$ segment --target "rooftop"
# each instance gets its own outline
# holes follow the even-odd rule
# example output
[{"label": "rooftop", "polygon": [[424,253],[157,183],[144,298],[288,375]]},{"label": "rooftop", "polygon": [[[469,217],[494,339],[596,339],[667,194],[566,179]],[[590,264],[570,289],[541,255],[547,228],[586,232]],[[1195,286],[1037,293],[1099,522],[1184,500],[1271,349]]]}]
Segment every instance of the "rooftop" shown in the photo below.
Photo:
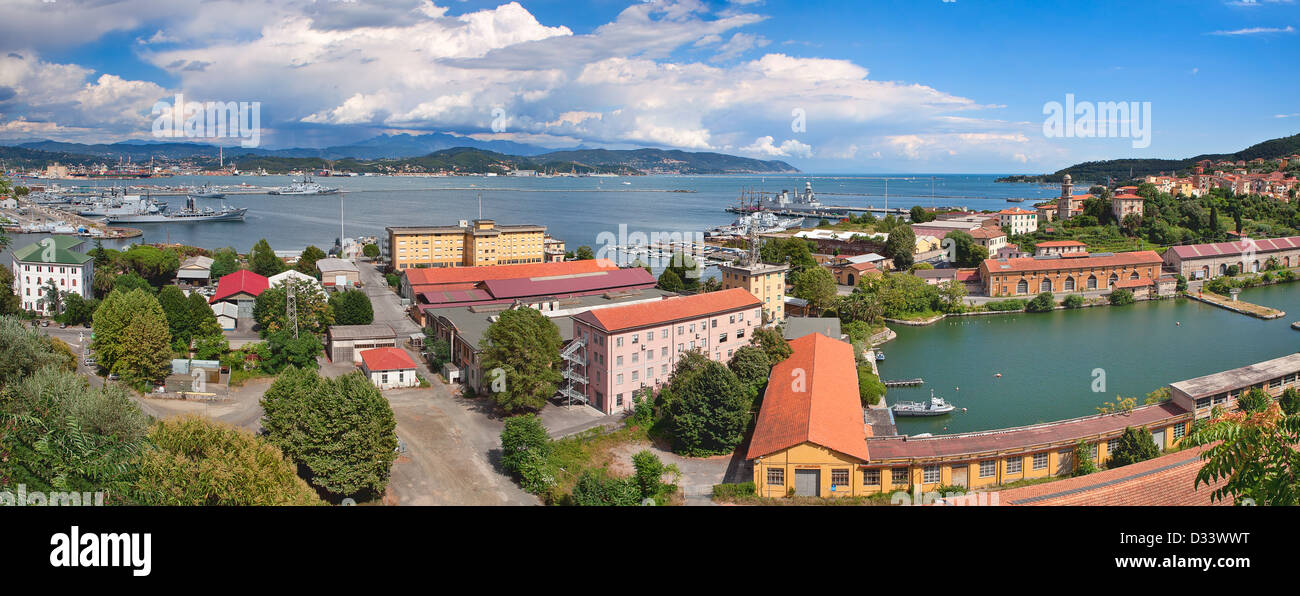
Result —
[{"label": "rooftop", "polygon": [[328,332],[331,340],[345,340],[368,339],[395,338],[395,333],[390,325],[380,323],[365,325],[339,325],[331,326]]},{"label": "rooftop", "polygon": [[404,370],[417,368],[414,360],[402,349],[391,347],[385,347],[361,351],[360,355],[367,370],[372,371]]},{"label": "rooftop", "polygon": [[657,301],[590,311],[580,314],[574,318],[609,332],[613,332],[692,319],[761,306],[762,302],[744,289],[737,288],[687,296],[674,297]]},{"label": "rooftop", "polygon": [[411,286],[454,284],[468,284],[497,279],[513,279],[575,274],[618,269],[617,264],[607,259],[594,259],[562,262],[466,267],[424,268],[404,269],[404,274]]},{"label": "rooftop", "polygon": [[837,317],[787,317],[784,324],[784,337],[788,340],[800,338],[813,333],[818,333],[834,339],[840,339],[843,334],[841,330],[841,320]]},{"label": "rooftop", "polygon": [[1173,383],[1171,387],[1180,391],[1195,399],[1266,382],[1277,377],[1300,372],[1300,352],[1278,358],[1222,372]]},{"label": "rooftop", "polygon": [[359,270],[353,262],[347,260],[335,258],[324,258],[316,261],[315,265],[322,273],[339,271],[348,272],[359,272]]},{"label": "rooftop", "polygon": [[259,295],[268,288],[269,282],[267,278],[248,270],[241,270],[224,276],[219,279],[217,290],[208,302],[214,303],[241,293],[246,293],[255,297]]},{"label": "rooftop", "polygon": [[[789,342],[793,350],[791,356],[774,367],[762,403],[746,458],[751,460],[805,443],[812,443],[866,461],[868,457],[867,432],[858,389],[855,361],[852,347],[846,343],[815,332]],[[806,386],[798,388],[788,381],[797,370],[805,371]]]},{"label": "rooftop", "polygon": [[40,241],[52,240],[52,245],[44,246],[39,242],[26,245],[12,251],[12,256],[17,262],[32,263],[52,263],[70,265],[80,265],[92,260],[93,257],[70,250],[81,245],[83,241],[75,237],[58,235],[49,237]]},{"label": "rooftop", "polygon": [[1223,480],[1196,487],[1196,476],[1203,464],[1200,455],[1208,446],[1171,453],[1145,461],[1113,469],[1104,470],[1081,477],[1061,480],[1003,491],[999,492],[999,503],[1004,505],[1101,506],[1187,506],[1230,505],[1232,500],[1211,502],[1211,493],[1222,485]]},{"label": "rooftop", "polygon": [[1099,253],[1077,258],[1064,259],[1052,258],[1030,258],[986,259],[982,264],[992,273],[1003,273],[1041,271],[1051,271],[1065,269],[1082,269],[1125,266],[1158,265],[1163,263],[1161,256],[1153,251],[1135,251],[1114,254]]},{"label": "rooftop", "polygon": [[[1239,256],[1251,248],[1251,241],[1244,241],[1175,246],[1168,249],[1182,259],[1215,257],[1220,256]],[[1300,248],[1300,236],[1271,239],[1259,239],[1253,240],[1255,254]]]}]

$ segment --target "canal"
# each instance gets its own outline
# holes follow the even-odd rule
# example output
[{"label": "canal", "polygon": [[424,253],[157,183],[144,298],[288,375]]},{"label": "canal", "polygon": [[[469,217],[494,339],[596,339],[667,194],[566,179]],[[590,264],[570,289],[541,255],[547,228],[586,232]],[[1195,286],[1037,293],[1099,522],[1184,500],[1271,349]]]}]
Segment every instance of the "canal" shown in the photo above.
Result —
[{"label": "canal", "polygon": [[948,318],[928,327],[894,327],[899,338],[881,346],[888,359],[879,363],[883,380],[922,377],[926,383],[918,388],[890,388],[885,402],[918,401],[929,398],[931,389],[958,407],[954,414],[933,418],[898,418],[900,434],[967,432],[1017,426],[1094,414],[1097,406],[1118,396],[1137,397],[1140,405],[1148,392],[1173,382],[1274,358],[1300,350],[1300,332],[1290,329],[1290,322],[1300,320],[1300,282],[1243,290],[1239,299],[1287,311],[1288,316],[1267,322],[1187,299],[1144,302],[1122,307],[1101,307],[1065,311]]}]

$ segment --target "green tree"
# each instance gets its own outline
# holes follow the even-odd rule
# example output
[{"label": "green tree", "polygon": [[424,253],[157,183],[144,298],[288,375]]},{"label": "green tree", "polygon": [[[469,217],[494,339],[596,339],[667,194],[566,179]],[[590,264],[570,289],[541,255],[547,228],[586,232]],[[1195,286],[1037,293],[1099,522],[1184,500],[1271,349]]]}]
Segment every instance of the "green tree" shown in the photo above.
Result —
[{"label": "green tree", "polygon": [[1094,473],[1097,469],[1093,456],[1093,447],[1081,439],[1077,442],[1074,453],[1075,466],[1073,476],[1082,476]]},{"label": "green tree", "polygon": [[740,443],[751,418],[751,396],[736,375],[720,363],[707,359],[696,368],[683,370],[681,361],[670,383],[672,399],[667,405],[668,416],[674,436],[674,451],[691,456],[719,455],[732,452]]},{"label": "green tree", "polygon": [[114,290],[101,304],[94,315],[92,347],[99,365],[110,372],[119,374],[129,383],[160,382],[170,371],[171,335],[165,314],[157,299],[150,293],[137,289],[128,291]]},{"label": "green tree", "polygon": [[305,467],[311,484],[339,497],[354,496],[373,498],[382,495],[387,486],[398,446],[393,412],[386,399],[362,373],[355,372],[333,379],[322,378],[314,371],[289,367],[268,388],[261,402],[264,412],[263,424],[268,442],[277,447],[291,460]]},{"label": "green tree", "polygon": [[18,314],[22,309],[21,299],[14,290],[14,278],[12,273],[8,267],[0,266],[0,316],[13,315]]},{"label": "green tree", "polygon": [[330,325],[336,324],[336,313],[331,301],[319,284],[300,279],[288,278],[263,291],[255,300],[253,314],[263,337],[288,328],[287,313],[287,287],[291,284],[294,290],[298,329],[300,333],[319,334],[325,333]]},{"label": "green tree", "polygon": [[1057,306],[1052,292],[1041,292],[1028,302],[1025,309],[1028,312],[1050,312]]},{"label": "green tree", "polygon": [[1294,415],[1300,413],[1300,390],[1293,386],[1283,391],[1278,401],[1280,406],[1285,414],[1290,415]]},{"label": "green tree", "polygon": [[52,277],[41,287],[41,299],[46,309],[53,315],[58,315],[62,313],[63,301],[64,292],[60,291]]},{"label": "green tree", "polygon": [[656,287],[661,290],[672,292],[680,292],[685,289],[682,281],[672,269],[670,268],[664,270],[662,274],[658,278]]},{"label": "green tree", "polygon": [[141,505],[160,506],[298,506],[323,504],[315,492],[296,472],[296,465],[265,440],[249,432],[192,415],[177,419],[156,422],[148,436],[148,447],[143,451],[132,490],[135,501]]},{"label": "green tree", "polygon": [[264,372],[277,373],[285,368],[290,366],[302,369],[314,369],[319,367],[317,358],[322,355],[324,347],[320,340],[314,333],[300,333],[298,338],[293,337],[292,331],[284,329],[265,334],[265,345],[268,353],[265,358],[261,360],[261,367]]},{"label": "green tree", "polygon": [[1238,502],[1248,499],[1258,506],[1300,506],[1300,484],[1295,479],[1300,476],[1300,453],[1294,448],[1300,441],[1300,416],[1284,414],[1279,404],[1274,403],[1259,411],[1227,411],[1217,407],[1207,424],[1197,426],[1182,440],[1182,445],[1192,447],[1209,446],[1201,455],[1204,464],[1197,474],[1195,486],[1220,484],[1211,494],[1211,500],[1218,501],[1231,498]]},{"label": "green tree", "polygon": [[664,465],[661,459],[650,450],[642,450],[633,456],[634,473],[632,479],[642,499],[653,499],[657,501],[666,495],[670,488],[675,488],[663,483],[663,476],[671,468]]},{"label": "green tree", "polygon": [[122,254],[121,258],[130,271],[135,273],[147,280],[151,286],[158,287],[163,285],[174,279],[181,263],[175,251],[168,249],[162,249],[149,245],[135,245]]},{"label": "green tree", "polygon": [[860,398],[863,406],[873,406],[878,404],[885,394],[887,390],[883,383],[876,374],[872,372],[872,367],[868,364],[857,366],[857,374]]},{"label": "green tree", "polygon": [[1159,449],[1150,433],[1144,428],[1126,427],[1124,432],[1116,441],[1116,447],[1109,455],[1107,466],[1112,469],[1155,458],[1159,455]]},{"label": "green tree", "polygon": [[947,313],[960,313],[964,308],[963,301],[968,294],[965,286],[962,282],[955,280],[951,280],[940,283],[938,287],[939,303],[942,310]]},{"label": "green tree", "polygon": [[210,278],[215,281],[226,275],[233,273],[239,269],[238,257],[234,249],[230,247],[226,247],[215,251],[213,255],[214,262],[210,268]]},{"label": "green tree", "polygon": [[381,252],[377,244],[368,244],[363,247],[362,254],[366,257],[370,259],[374,259],[380,256]]},{"label": "green tree", "polygon": [[1118,306],[1132,304],[1135,302],[1134,294],[1129,290],[1122,288],[1112,290],[1108,297],[1109,302],[1111,305]]},{"label": "green tree", "polygon": [[64,355],[56,351],[52,344],[52,338],[23,324],[20,319],[10,316],[0,316],[0,352],[3,356],[0,360],[0,390],[39,369],[49,367],[54,368],[75,369],[76,361],[69,362]]},{"label": "green tree", "polygon": [[785,339],[780,330],[771,328],[761,328],[754,331],[751,345],[757,345],[767,354],[770,365],[774,366],[789,357],[793,350]]},{"label": "green tree", "polygon": [[257,274],[267,277],[276,275],[284,271],[287,267],[283,260],[277,257],[267,241],[263,238],[254,245],[249,257],[250,269]]},{"label": "green tree", "polygon": [[916,247],[916,238],[912,228],[905,226],[900,226],[891,231],[886,241],[885,248],[887,255],[893,259],[895,269],[899,271],[907,271],[914,262]]},{"label": "green tree", "polygon": [[93,298],[87,299],[75,293],[69,293],[64,297],[65,303],[64,307],[63,322],[72,325],[81,325],[90,323],[94,312],[98,306],[98,301]]},{"label": "green tree", "polygon": [[969,233],[962,231],[953,231],[945,234],[944,239],[948,241],[944,243],[947,254],[956,267],[966,268],[977,267],[989,256],[987,248],[978,244]]},{"label": "green tree", "polygon": [[329,299],[329,303],[333,310],[336,324],[341,325],[367,325],[374,322],[374,313],[372,303],[364,291],[354,289],[334,293]]},{"label": "green tree", "polygon": [[925,223],[936,219],[936,215],[931,212],[927,212],[923,207],[916,205],[910,209],[910,220],[914,223]]},{"label": "green tree", "polygon": [[591,260],[595,259],[594,253],[592,247],[586,245],[578,246],[575,256],[576,260]]},{"label": "green tree", "polygon": [[795,278],[792,294],[796,297],[807,301],[812,312],[819,313],[833,302],[837,295],[837,289],[834,278],[828,270],[819,266],[799,273]]},{"label": "green tree", "polygon": [[562,378],[559,369],[561,363],[560,350],[562,339],[555,323],[534,308],[520,308],[501,312],[497,320],[489,326],[480,342],[482,368],[495,403],[507,412],[539,410],[554,393]]},{"label": "green tree", "polygon": [[760,248],[760,260],[765,263],[774,264],[790,264],[792,274],[819,267],[812,254],[812,250],[815,244],[800,238],[790,238],[775,238],[764,241]]},{"label": "green tree", "polygon": [[555,472],[550,461],[551,453],[551,444],[548,433],[537,416],[530,414],[507,418],[500,436],[502,448],[501,464],[503,469],[517,478],[522,488],[531,493],[540,494],[555,484]]},{"label": "green tree", "polygon": [[136,273],[132,272],[113,277],[111,291],[119,290],[124,291],[128,291],[138,289],[152,294],[158,290],[145,279]]},{"label": "green tree", "polygon": [[770,375],[772,366],[768,355],[760,346],[749,345],[737,349],[727,366],[737,377],[743,383],[748,386],[760,389],[766,384]]},{"label": "green tree", "polygon": [[301,273],[311,276],[317,276],[318,272],[316,268],[317,261],[326,258],[327,254],[316,246],[312,245],[305,248],[295,264],[294,269]]},{"label": "green tree", "polygon": [[1258,387],[1253,387],[1239,397],[1237,402],[1240,409],[1247,412],[1261,412],[1267,409],[1274,401],[1272,397],[1262,389]]},{"label": "green tree", "polygon": [[1075,294],[1070,294],[1062,301],[1062,305],[1069,309],[1076,309],[1084,307],[1084,299],[1081,295]]},{"label": "green tree", "polygon": [[174,285],[168,285],[159,290],[158,301],[165,315],[173,341],[182,346],[188,347],[197,327],[197,322],[193,317],[193,312],[189,300],[180,288]]}]

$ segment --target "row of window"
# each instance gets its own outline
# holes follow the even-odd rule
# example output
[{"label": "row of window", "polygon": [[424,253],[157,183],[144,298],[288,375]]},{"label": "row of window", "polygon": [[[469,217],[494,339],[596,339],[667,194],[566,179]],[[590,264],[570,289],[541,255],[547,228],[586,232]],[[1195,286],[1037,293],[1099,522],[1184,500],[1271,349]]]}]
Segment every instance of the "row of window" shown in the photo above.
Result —
[{"label": "row of window", "polygon": [[[34,266],[36,273],[46,272],[51,273],[56,273],[54,266],[38,266]],[[68,267],[59,266],[57,273],[63,274],[68,272],[68,270],[72,270],[74,272],[79,271],[80,268]],[[33,272],[33,266],[28,265],[24,265],[24,272]],[[44,270],[48,268],[48,272]]]}]

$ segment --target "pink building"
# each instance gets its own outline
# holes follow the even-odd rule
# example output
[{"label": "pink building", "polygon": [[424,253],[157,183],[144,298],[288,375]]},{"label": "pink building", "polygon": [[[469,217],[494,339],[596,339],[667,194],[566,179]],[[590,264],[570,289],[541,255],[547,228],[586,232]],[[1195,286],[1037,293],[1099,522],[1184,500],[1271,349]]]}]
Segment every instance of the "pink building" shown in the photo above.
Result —
[{"label": "pink building", "polygon": [[748,345],[755,330],[762,326],[761,301],[746,290],[737,288],[690,296],[673,297],[658,301],[588,311],[574,316],[574,339],[569,349],[574,350],[568,358],[578,365],[578,374],[572,376],[576,393],[585,396],[589,404],[607,414],[630,410],[634,392],[643,387],[657,388],[667,382],[681,353],[691,350],[698,351],[717,361],[726,363],[738,348]]}]

